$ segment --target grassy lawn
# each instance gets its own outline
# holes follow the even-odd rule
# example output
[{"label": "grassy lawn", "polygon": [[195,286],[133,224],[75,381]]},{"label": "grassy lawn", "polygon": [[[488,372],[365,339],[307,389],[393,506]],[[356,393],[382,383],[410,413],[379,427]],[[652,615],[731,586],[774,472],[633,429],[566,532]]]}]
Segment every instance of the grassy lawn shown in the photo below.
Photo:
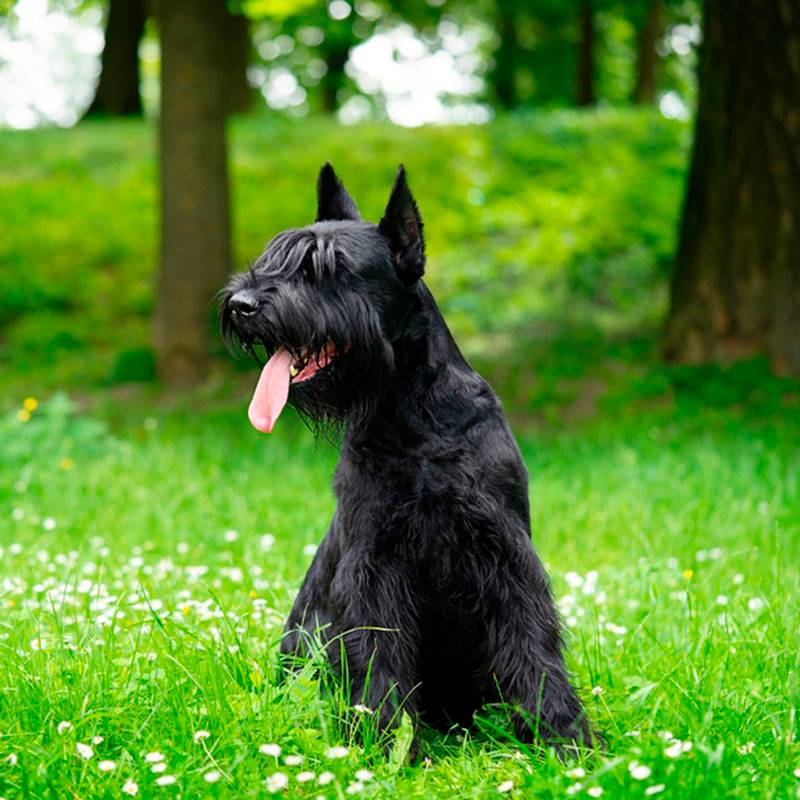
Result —
[{"label": "grassy lawn", "polygon": [[[310,671],[280,686],[274,680],[274,651],[290,601],[333,510],[329,479],[336,455],[289,416],[268,439],[249,429],[242,404],[234,408],[188,400],[168,410],[146,402],[75,415],[64,397],[54,396],[29,414],[14,410],[2,420],[0,556],[0,797],[118,797],[127,781],[136,782],[140,797],[263,796],[287,779],[286,796],[472,797],[493,796],[511,784],[510,796],[642,796],[794,797],[800,756],[796,742],[800,455],[796,386],[776,384],[760,405],[701,412],[696,388],[665,395],[659,409],[644,395],[638,413],[605,413],[560,433],[551,427],[523,433],[522,444],[531,472],[535,541],[550,569],[568,631],[570,663],[594,721],[607,738],[608,752],[564,765],[542,749],[522,747],[492,727],[469,735],[424,735],[431,763],[411,767],[385,760],[366,714],[354,723],[338,698],[320,697]],[[366,746],[353,732],[366,725]]]},{"label": "grassy lawn", "polygon": [[[687,127],[640,112],[511,116],[481,128],[436,128],[410,132],[378,125],[344,130],[324,121],[237,120],[231,129],[236,260],[241,265],[278,229],[310,220],[318,162],[329,156],[370,218],[379,215],[397,162],[404,159],[429,227],[430,281],[461,343],[502,394],[530,469],[534,541],[550,570],[567,631],[570,668],[607,749],[563,764],[550,751],[514,742],[494,718],[446,737],[423,730],[424,764],[386,758],[368,712],[354,713],[344,697],[322,693],[312,668],[280,685],[275,678],[275,653],[289,605],[334,509],[329,480],[337,455],[287,412],[270,438],[253,432],[244,412],[255,372],[227,368],[222,353],[206,386],[175,397],[148,380],[148,326],[156,237],[154,132],[141,123],[94,123],[69,131],[0,132],[0,205],[4,209],[0,280],[0,358],[4,364],[0,417],[0,799],[142,797],[476,798],[480,797],[795,798],[800,784],[797,710],[800,672],[800,383],[773,378],[759,361],[724,369],[665,368],[655,360],[654,324],[661,315],[683,171]],[[402,728],[394,747],[401,757],[407,742]]]}]

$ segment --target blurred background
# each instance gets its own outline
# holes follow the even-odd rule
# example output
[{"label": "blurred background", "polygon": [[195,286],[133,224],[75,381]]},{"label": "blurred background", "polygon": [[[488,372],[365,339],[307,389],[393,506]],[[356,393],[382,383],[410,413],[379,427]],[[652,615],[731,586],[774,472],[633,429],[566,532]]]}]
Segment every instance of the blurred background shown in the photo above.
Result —
[{"label": "blurred background", "polygon": [[89,403],[115,392],[126,397],[235,397],[253,381],[252,364],[233,362],[218,341],[214,295],[231,271],[245,268],[278,230],[312,221],[316,171],[329,158],[368,219],[379,219],[397,163],[405,162],[427,226],[430,284],[467,355],[496,384],[511,412],[521,420],[591,416],[603,404],[673,402],[681,386],[693,385],[708,404],[795,397],[800,364],[800,85],[798,8],[781,0],[726,5],[722,0],[330,0],[169,0],[3,0],[0,15],[0,348],[8,406],[24,395],[65,390]]},{"label": "blurred background", "polygon": [[[128,792],[162,798],[172,780],[183,797],[252,797],[276,766],[288,798],[364,790],[363,797],[590,797],[796,797],[800,751],[797,631],[800,627],[800,118],[800,4],[791,0],[0,0],[0,677],[0,797],[106,797]],[[287,409],[269,438],[254,431],[245,414],[258,366],[227,354],[219,337],[215,296],[231,272],[245,269],[278,231],[314,220],[316,177],[329,159],[368,220],[380,219],[399,162],[403,162],[426,225],[429,284],[467,358],[493,384],[503,402],[531,475],[532,529],[569,632],[570,665],[608,752],[569,766],[505,738],[493,724],[479,735],[434,742],[432,763],[408,771],[375,740],[333,764],[328,747],[351,743],[328,718],[360,725],[337,700],[322,706],[307,672],[274,686],[272,660],[291,601],[334,510],[330,482],[336,454]],[[337,771],[327,790],[293,771],[302,752],[304,769]],[[294,764],[258,753],[262,742],[279,743]],[[376,773],[371,784],[347,783],[367,765]]]}]

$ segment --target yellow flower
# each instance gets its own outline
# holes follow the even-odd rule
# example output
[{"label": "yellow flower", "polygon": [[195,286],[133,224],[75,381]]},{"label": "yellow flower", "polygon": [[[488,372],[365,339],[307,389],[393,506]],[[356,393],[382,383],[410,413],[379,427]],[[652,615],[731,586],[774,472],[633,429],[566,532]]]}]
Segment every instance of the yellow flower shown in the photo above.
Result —
[{"label": "yellow flower", "polygon": [[183,605],[181,609],[184,615],[189,615],[190,611],[190,606],[186,605]]},{"label": "yellow flower", "polygon": [[23,402],[23,408],[29,412],[35,411],[38,406],[38,402],[36,398],[32,397],[26,397]]},{"label": "yellow flower", "polygon": [[683,573],[683,577],[687,580],[691,579],[693,575],[693,571],[694,570],[686,568]]},{"label": "yellow flower", "polygon": [[29,410],[23,408],[18,411],[17,416],[20,421],[24,423],[28,422],[31,418],[31,414]]},{"label": "yellow flower", "polygon": [[64,470],[69,470],[73,468],[75,464],[71,458],[67,457],[63,457],[59,463],[60,468]]},{"label": "yellow flower", "polygon": [[249,593],[250,598],[254,599],[257,597],[257,593],[255,590],[251,590]]}]

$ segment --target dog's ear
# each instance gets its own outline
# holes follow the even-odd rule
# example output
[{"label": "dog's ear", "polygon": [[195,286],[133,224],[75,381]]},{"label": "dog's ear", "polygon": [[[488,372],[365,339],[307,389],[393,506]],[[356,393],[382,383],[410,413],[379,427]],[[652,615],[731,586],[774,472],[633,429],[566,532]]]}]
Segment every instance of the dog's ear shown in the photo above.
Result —
[{"label": "dog's ear", "polygon": [[361,218],[355,203],[337,176],[330,162],[326,162],[320,171],[317,183],[317,199],[318,203],[316,221],[341,220],[360,220]]},{"label": "dog's ear", "polygon": [[424,272],[425,258],[423,232],[423,223],[416,203],[407,184],[405,170],[402,164],[398,168],[389,200],[382,219],[379,224],[379,229],[389,240],[398,275],[405,283],[412,283],[420,278]]}]

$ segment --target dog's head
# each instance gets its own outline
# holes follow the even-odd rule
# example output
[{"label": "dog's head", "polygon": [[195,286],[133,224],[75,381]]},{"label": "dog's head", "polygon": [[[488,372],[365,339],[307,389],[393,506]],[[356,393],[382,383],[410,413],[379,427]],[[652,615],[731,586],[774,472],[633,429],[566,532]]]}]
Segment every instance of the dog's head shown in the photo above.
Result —
[{"label": "dog's head", "polygon": [[318,202],[316,221],[308,227],[283,231],[273,238],[250,270],[233,277],[221,296],[221,328],[228,343],[237,343],[256,357],[261,346],[267,359],[249,408],[250,420],[258,430],[270,433],[287,400],[306,418],[320,424],[367,417],[389,385],[395,370],[394,343],[406,333],[419,306],[418,284],[425,262],[422,222],[402,166],[398,170],[384,215],[379,224],[363,221],[354,202],[328,162],[320,172],[317,188]]}]

